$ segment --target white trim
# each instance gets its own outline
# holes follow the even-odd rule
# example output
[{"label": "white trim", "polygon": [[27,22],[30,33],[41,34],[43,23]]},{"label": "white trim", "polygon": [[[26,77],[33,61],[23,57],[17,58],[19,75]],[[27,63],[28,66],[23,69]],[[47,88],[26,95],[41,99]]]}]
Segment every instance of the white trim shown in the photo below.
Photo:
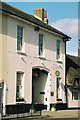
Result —
[{"label": "white trim", "polygon": [[36,69],[37,68],[41,70],[44,70],[49,73],[51,71],[47,68],[42,66],[33,66],[32,69]]},{"label": "white trim", "polygon": [[[24,98],[24,83],[25,73],[24,72],[20,70],[19,72],[19,70],[17,71],[16,72],[16,89],[17,87],[17,73],[20,72],[18,73],[23,73],[23,74],[21,82],[21,90],[20,94],[21,92],[21,97]],[[24,103],[24,101],[17,102],[17,100],[16,103]],[[16,91],[17,93],[17,88]],[[16,100],[16,96],[15,99]]]},{"label": "white trim", "polygon": [[23,77],[21,83],[22,81],[21,85],[22,83],[22,98],[24,98],[24,85],[25,81],[24,83],[25,79],[24,80],[25,76],[25,73],[23,73]]},{"label": "white trim", "polygon": [[2,113],[4,116],[6,113],[6,106],[7,102],[6,104],[7,99],[5,98],[7,98],[6,89],[7,91],[6,86],[6,82],[2,81],[0,83],[2,84],[1,89],[2,87],[2,101],[3,105],[2,108],[3,106]]},{"label": "white trim", "polygon": [[[19,53],[25,53],[25,40],[24,38],[25,34],[24,36],[25,30],[25,29],[23,25],[19,24],[17,24],[16,27],[16,52]],[[22,41],[22,50],[18,50],[17,47],[17,28],[18,26],[22,28],[23,28],[23,32]]]}]

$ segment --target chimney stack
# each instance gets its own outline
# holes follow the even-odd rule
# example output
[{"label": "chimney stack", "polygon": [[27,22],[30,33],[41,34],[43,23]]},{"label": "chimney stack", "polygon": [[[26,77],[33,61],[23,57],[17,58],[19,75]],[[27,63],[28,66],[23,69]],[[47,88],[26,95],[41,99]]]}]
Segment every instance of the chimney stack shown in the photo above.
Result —
[{"label": "chimney stack", "polygon": [[47,24],[48,24],[47,14],[47,10],[46,10],[43,8],[35,8],[34,11],[34,16]]},{"label": "chimney stack", "polygon": [[80,40],[79,38],[78,45],[78,57],[80,57]]}]

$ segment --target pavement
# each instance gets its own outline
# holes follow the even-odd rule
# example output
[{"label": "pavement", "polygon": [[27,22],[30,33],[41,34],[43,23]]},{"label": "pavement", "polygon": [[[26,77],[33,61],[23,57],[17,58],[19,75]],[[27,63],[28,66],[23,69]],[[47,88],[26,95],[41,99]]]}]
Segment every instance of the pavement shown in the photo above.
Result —
[{"label": "pavement", "polygon": [[11,116],[7,117],[3,117],[3,119],[1,120],[12,120],[10,119],[17,120],[80,120],[80,110],[66,110],[52,111],[43,110],[41,115],[40,116],[39,112],[34,114],[32,114],[32,116],[29,114],[26,115],[28,116],[21,116],[23,117],[17,116],[16,118],[14,117],[9,117]]},{"label": "pavement", "polygon": [[56,118],[60,118],[64,117],[62,118],[66,117],[69,118],[67,117],[71,118],[75,118],[76,116],[76,118],[80,117],[80,110],[65,110],[51,111],[44,111],[46,110],[42,111],[42,115],[48,115]]}]

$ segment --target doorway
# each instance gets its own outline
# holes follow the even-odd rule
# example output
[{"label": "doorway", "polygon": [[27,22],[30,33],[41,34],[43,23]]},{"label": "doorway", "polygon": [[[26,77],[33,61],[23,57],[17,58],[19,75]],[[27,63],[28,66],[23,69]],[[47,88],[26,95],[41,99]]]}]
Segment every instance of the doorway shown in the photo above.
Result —
[{"label": "doorway", "polygon": [[50,91],[48,85],[49,87],[49,83],[48,72],[42,69],[36,68],[34,69],[32,69],[32,104],[42,104],[47,105],[49,100],[49,96],[47,92],[49,92]]}]

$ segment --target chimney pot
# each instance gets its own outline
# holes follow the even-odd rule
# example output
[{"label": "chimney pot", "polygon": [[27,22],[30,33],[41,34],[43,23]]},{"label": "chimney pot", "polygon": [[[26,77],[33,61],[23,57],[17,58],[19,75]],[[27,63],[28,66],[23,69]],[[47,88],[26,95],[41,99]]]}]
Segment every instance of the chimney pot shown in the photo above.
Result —
[{"label": "chimney pot", "polygon": [[46,10],[43,8],[35,8],[34,11],[34,16],[41,20],[42,21],[48,24],[47,14],[47,10]]}]

